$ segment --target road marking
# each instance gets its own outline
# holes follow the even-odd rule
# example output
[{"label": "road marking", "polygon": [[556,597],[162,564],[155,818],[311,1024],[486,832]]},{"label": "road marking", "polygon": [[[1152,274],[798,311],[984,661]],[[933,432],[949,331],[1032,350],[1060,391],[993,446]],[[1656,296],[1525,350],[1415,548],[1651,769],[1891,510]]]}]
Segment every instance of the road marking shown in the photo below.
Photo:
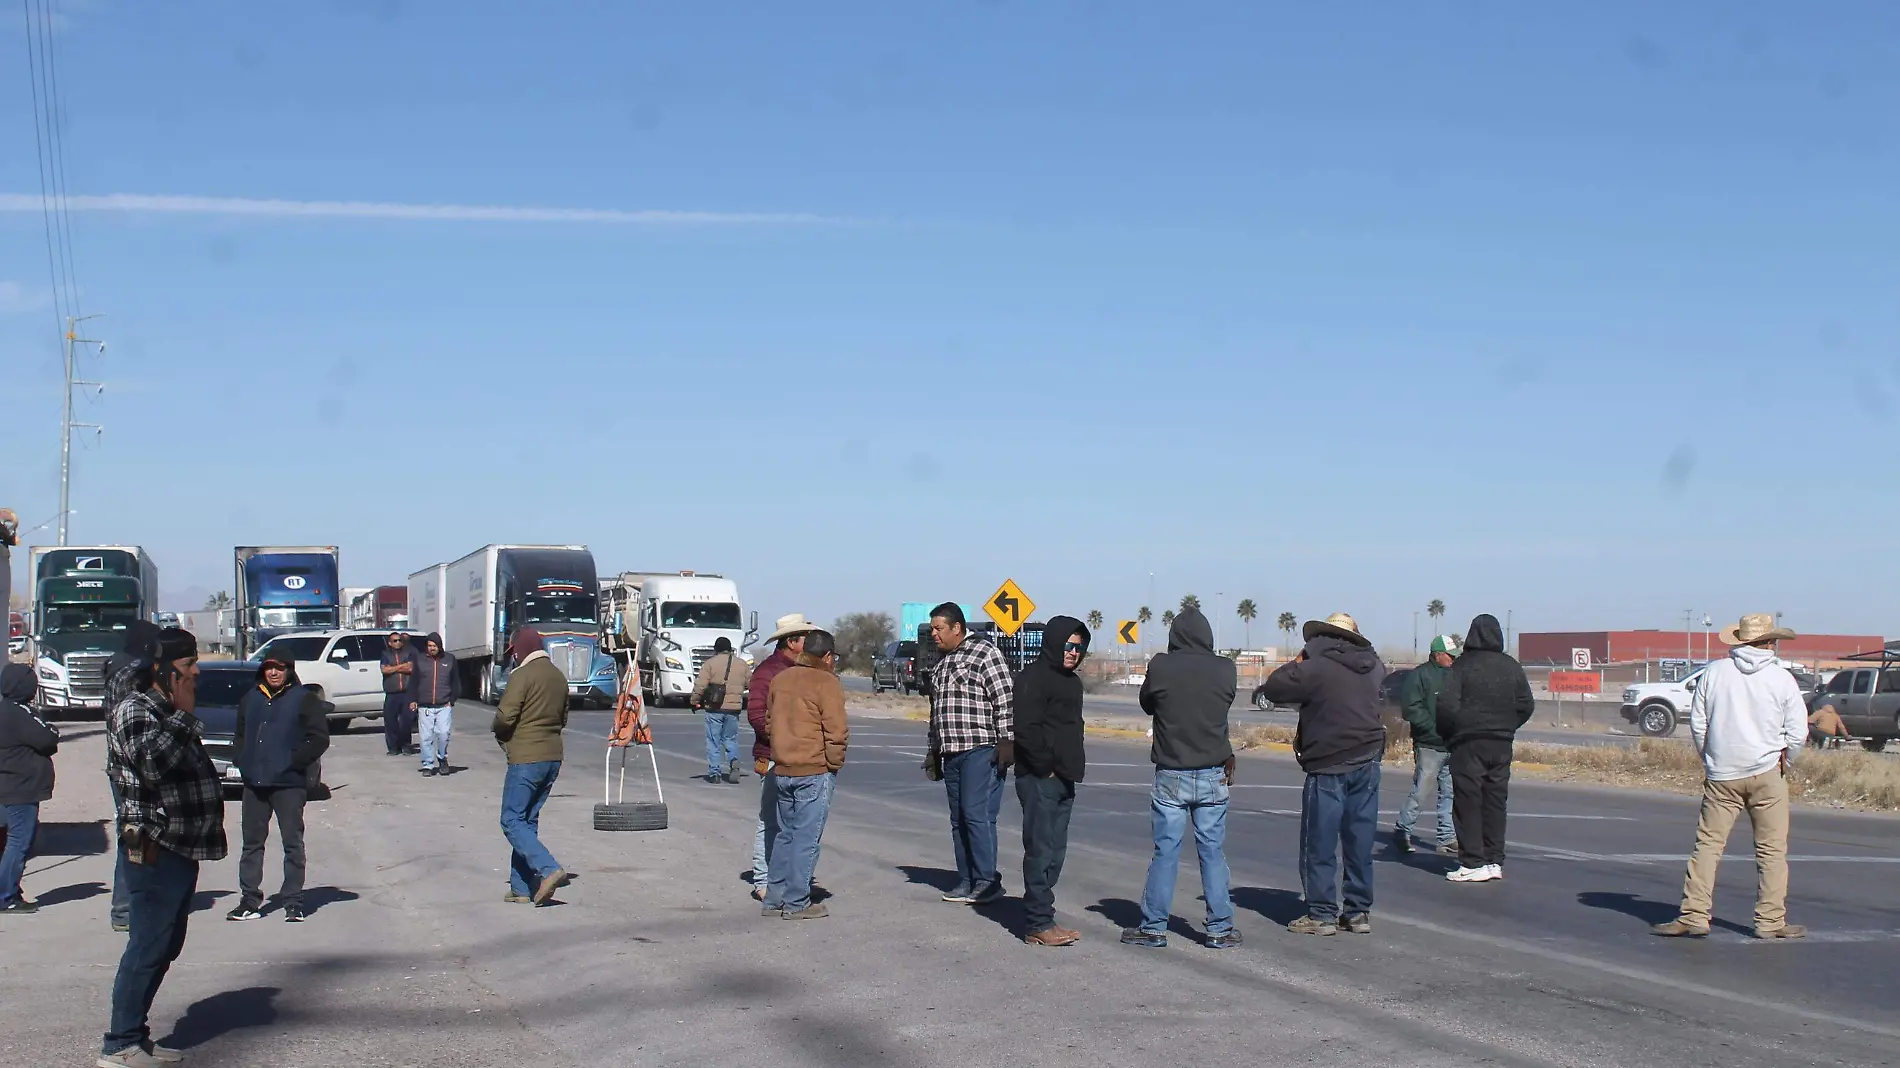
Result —
[{"label": "road marking", "polygon": [[[1514,850],[1533,850],[1545,854],[1544,859],[1593,862],[1620,863],[1643,865],[1660,863],[1684,864],[1691,858],[1689,853],[1637,853],[1615,854],[1597,853],[1531,843],[1509,842],[1508,847]],[[1792,863],[1900,864],[1900,857],[1856,855],[1804,855],[1797,854],[1786,857]],[[1725,853],[1720,859],[1724,862],[1738,862],[1754,863],[1754,855]]]}]

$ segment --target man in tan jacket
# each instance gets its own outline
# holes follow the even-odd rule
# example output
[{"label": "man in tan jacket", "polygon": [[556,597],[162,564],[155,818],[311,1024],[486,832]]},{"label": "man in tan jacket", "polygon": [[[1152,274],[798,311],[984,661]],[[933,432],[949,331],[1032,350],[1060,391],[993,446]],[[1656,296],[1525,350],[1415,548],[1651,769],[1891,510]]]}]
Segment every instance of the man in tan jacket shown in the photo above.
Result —
[{"label": "man in tan jacket", "polygon": [[738,719],[751,670],[750,665],[735,653],[730,639],[721,635],[715,642],[714,653],[702,666],[696,678],[691,695],[693,706],[704,711],[706,725],[707,782],[737,784],[740,777]]},{"label": "man in tan jacket", "polygon": [[834,635],[821,630],[809,631],[795,665],[783,671],[771,683],[768,711],[777,789],[778,833],[769,863],[770,875],[762,914],[780,913],[784,919],[816,919],[828,915],[826,905],[811,903],[811,881],[832,796],[831,779],[843,767],[848,741],[843,688],[835,672],[836,652]]},{"label": "man in tan jacket", "polygon": [[563,757],[562,735],[569,714],[567,680],[544,652],[542,636],[532,627],[522,627],[512,638],[508,649],[515,663],[493,724],[493,731],[508,759],[503,791],[500,824],[511,848],[510,890],[503,900],[544,905],[570,877],[538,838],[538,817],[559,774]]}]

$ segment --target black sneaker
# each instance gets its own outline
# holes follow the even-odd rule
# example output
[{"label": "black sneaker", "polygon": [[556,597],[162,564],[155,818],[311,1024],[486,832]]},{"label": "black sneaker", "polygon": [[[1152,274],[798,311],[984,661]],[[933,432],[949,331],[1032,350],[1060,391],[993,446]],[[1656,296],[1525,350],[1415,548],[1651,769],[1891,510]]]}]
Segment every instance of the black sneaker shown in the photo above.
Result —
[{"label": "black sneaker", "polygon": [[299,904],[288,904],[283,908],[285,922],[296,923],[304,922],[307,914],[303,906]]},{"label": "black sneaker", "polygon": [[1153,949],[1167,948],[1168,940],[1165,934],[1148,933],[1137,928],[1123,929],[1120,939],[1121,944]]},{"label": "black sneaker", "polygon": [[1209,934],[1205,941],[1206,948],[1221,950],[1237,948],[1242,945],[1242,937],[1238,929],[1216,934]]},{"label": "black sneaker", "polygon": [[1395,829],[1393,833],[1393,840],[1395,848],[1400,854],[1409,854],[1415,852],[1415,846],[1408,831],[1401,829]]},{"label": "black sneaker", "polygon": [[985,884],[972,895],[969,901],[970,905],[983,905],[993,903],[1005,897],[1005,890],[999,880]]},{"label": "black sneaker", "polygon": [[1369,914],[1365,913],[1358,913],[1349,915],[1342,915],[1337,922],[1337,926],[1340,931],[1355,934],[1371,934],[1371,926]]},{"label": "black sneaker", "polygon": [[264,915],[258,908],[241,904],[227,913],[226,920],[234,922],[240,922],[261,919]]},{"label": "black sneaker", "polygon": [[940,899],[946,903],[963,904],[970,904],[973,899],[973,892],[969,886],[959,886],[945,892]]},{"label": "black sneaker", "polygon": [[111,922],[111,929],[117,933],[129,933],[130,927],[128,920],[115,920]]},{"label": "black sneaker", "polygon": [[450,773],[450,766],[445,756],[437,759],[435,767],[437,775],[446,775]]},{"label": "black sneaker", "polygon": [[22,897],[15,899],[4,907],[0,907],[0,914],[21,915],[31,915],[37,913],[38,905]]},{"label": "black sneaker", "polygon": [[439,773],[437,769],[434,765],[429,765],[418,768],[418,772],[423,775],[428,776],[433,776]]}]

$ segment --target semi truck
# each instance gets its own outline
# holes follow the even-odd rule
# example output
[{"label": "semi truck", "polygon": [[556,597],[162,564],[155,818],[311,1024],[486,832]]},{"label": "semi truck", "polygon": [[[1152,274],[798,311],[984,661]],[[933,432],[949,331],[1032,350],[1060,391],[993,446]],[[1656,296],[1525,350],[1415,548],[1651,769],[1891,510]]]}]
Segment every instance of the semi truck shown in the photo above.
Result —
[{"label": "semi truck", "polygon": [[236,653],[243,660],[267,641],[282,634],[327,631],[341,627],[341,589],[339,581],[339,553],[336,546],[241,546],[234,548],[236,615]]},{"label": "semi truck", "polygon": [[358,590],[348,602],[348,629],[409,630],[410,618],[408,608],[408,587],[404,585],[386,585]]},{"label": "semi truck", "polygon": [[[543,636],[546,654],[567,679],[570,699],[587,704],[611,705],[618,691],[614,660],[599,649],[598,582],[592,553],[584,546],[489,545],[440,568],[442,625],[440,629],[446,649],[458,658],[464,692],[490,704],[497,703],[506,687],[510,666],[506,648],[517,630],[530,625]],[[427,580],[433,568],[412,575],[411,583],[424,582],[416,600],[427,603]]]},{"label": "semi truck", "polygon": [[756,611],[747,618],[742,609],[736,582],[723,576],[690,571],[667,572],[623,572],[607,584],[603,592],[602,627],[614,656],[634,658],[639,663],[643,699],[652,707],[688,703],[699,668],[713,655],[714,644],[720,636],[730,640],[736,652],[748,649],[758,636]]},{"label": "semi truck", "polygon": [[148,553],[139,546],[40,546],[30,549],[30,571],[34,582],[31,625],[40,708],[49,712],[70,709],[103,710],[107,660],[122,649],[125,628],[135,620],[155,617],[158,592],[157,567]]},{"label": "semi truck", "polygon": [[411,623],[416,633],[426,635],[431,633],[447,634],[444,619],[445,591],[447,564],[438,563],[410,575],[406,589],[406,597]]}]

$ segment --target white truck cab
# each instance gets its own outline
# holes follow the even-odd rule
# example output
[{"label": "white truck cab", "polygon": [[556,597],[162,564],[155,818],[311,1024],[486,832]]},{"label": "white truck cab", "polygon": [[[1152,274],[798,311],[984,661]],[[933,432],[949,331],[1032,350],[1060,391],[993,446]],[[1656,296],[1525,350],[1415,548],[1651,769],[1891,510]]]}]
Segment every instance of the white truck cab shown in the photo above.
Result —
[{"label": "white truck cab", "polygon": [[744,652],[757,638],[756,612],[747,622],[734,580],[687,571],[674,574],[648,574],[641,579],[639,616],[639,657],[643,695],[651,707],[688,703],[699,667],[713,656],[716,639],[728,638],[735,652]]}]

